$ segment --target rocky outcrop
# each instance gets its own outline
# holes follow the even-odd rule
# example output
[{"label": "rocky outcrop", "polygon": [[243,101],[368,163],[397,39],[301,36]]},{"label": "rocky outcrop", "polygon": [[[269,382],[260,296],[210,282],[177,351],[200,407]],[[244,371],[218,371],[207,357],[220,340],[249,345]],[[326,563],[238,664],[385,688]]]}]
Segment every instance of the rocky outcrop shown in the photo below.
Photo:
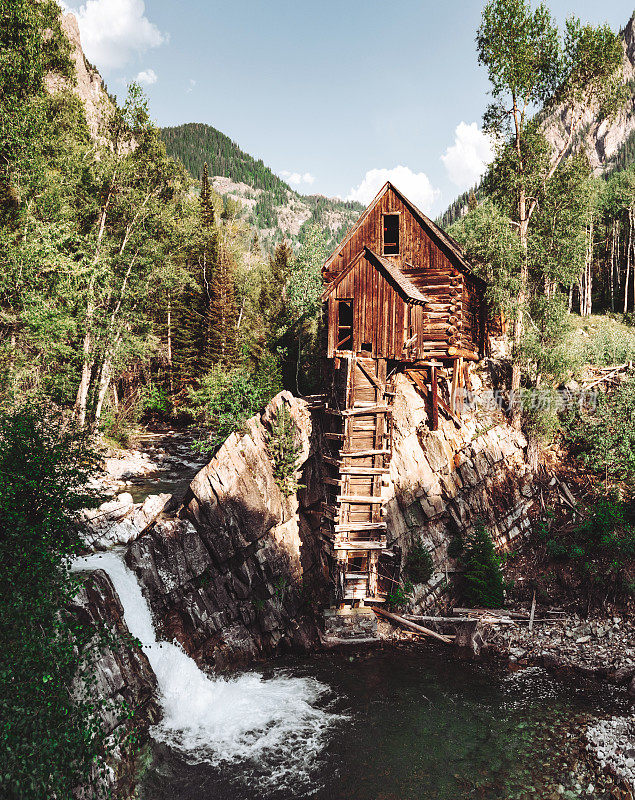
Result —
[{"label": "rocky outcrop", "polygon": [[[580,122],[580,131],[575,146],[584,148],[589,158],[590,164],[596,175],[609,166],[621,147],[635,130],[635,97],[632,92],[625,105],[613,119],[598,120],[598,108],[592,108],[585,112]],[[560,106],[545,114],[541,124],[542,129],[554,152],[559,152],[565,143],[571,120],[571,112],[564,107]],[[635,36],[634,23],[635,17],[631,17],[621,34],[623,50],[623,82],[632,88],[632,83],[635,78]]]},{"label": "rocky outcrop", "polygon": [[457,564],[448,554],[448,544],[482,520],[490,532],[498,549],[503,552],[530,527],[529,510],[533,502],[532,474],[525,460],[526,441],[523,436],[508,425],[498,411],[481,410],[464,414],[462,425],[440,417],[438,431],[431,431],[428,422],[426,401],[403,375],[396,378],[396,394],[393,404],[393,454],[390,465],[390,484],[385,488],[389,542],[405,556],[414,542],[421,541],[432,554],[436,573],[427,585],[415,587],[413,609],[429,609],[446,591],[446,575],[453,576]]},{"label": "rocky outcrop", "polygon": [[105,502],[96,509],[84,510],[83,515],[83,527],[82,534],[85,544],[92,550],[106,550],[117,545],[128,544],[138,538],[160,515],[173,496],[168,493],[150,495],[141,503],[134,504],[131,493],[122,493],[112,500]]},{"label": "rocky outcrop", "polygon": [[[308,649],[319,641],[313,602],[322,598],[326,583],[321,551],[307,508],[321,500],[317,463],[317,441],[307,404],[285,391],[274,398],[262,415],[250,418],[241,431],[231,435],[206,467],[195,477],[177,515],[160,521],[129,547],[127,561],[143,585],[163,638],[175,639],[200,663],[220,668],[295,648]],[[296,493],[286,496],[276,482],[268,446],[271,424],[284,405],[295,422],[300,451],[297,460],[298,474],[306,488],[301,491],[302,505]]]},{"label": "rocky outcrop", "polygon": [[71,83],[65,78],[55,73],[49,73],[45,78],[46,89],[52,94],[60,91],[71,90],[80,100],[84,108],[86,119],[92,138],[101,142],[103,138],[103,128],[113,110],[114,105],[108,95],[102,79],[97,69],[88,62],[82,50],[79,29],[76,18],[71,12],[62,16],[61,21],[62,32],[69,40],[71,48],[70,54],[75,68],[75,82]]},{"label": "rocky outcrop", "polygon": [[112,584],[105,572],[99,570],[90,574],[77,594],[69,611],[83,625],[94,631],[94,640],[97,645],[87,671],[91,678],[88,690],[95,700],[101,722],[101,729],[106,738],[104,768],[95,774],[89,785],[77,793],[79,798],[92,798],[97,796],[97,788],[114,790],[114,796],[127,797],[134,781],[136,749],[130,747],[125,738],[133,731],[137,735],[142,735],[150,725],[158,720],[160,713],[155,697],[156,679],[146,656],[132,638],[123,617],[123,609]]}]

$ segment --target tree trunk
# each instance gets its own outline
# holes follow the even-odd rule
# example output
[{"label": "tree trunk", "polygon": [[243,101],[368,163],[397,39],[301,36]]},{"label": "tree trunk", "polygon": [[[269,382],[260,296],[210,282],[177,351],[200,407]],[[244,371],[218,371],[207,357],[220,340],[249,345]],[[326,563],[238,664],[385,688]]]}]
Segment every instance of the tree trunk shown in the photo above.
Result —
[{"label": "tree trunk", "polygon": [[86,322],[86,331],[84,337],[82,348],[82,369],[80,381],[76,397],[75,406],[75,413],[79,426],[83,428],[86,423],[87,405],[93,364],[92,349],[93,344],[92,335],[92,323],[95,310],[92,298],[92,281],[89,290],[89,300],[87,305]]},{"label": "tree trunk", "polygon": [[631,265],[632,241],[633,226],[634,222],[633,211],[633,207],[629,207],[629,232],[626,256],[626,273],[624,289],[624,300],[623,313],[626,314],[628,309],[628,304],[629,284]]},{"label": "tree trunk", "polygon": [[172,362],[172,328],[171,305],[171,294],[168,290],[167,297],[167,353],[168,369],[170,392],[174,391],[173,383]]},{"label": "tree trunk", "polygon": [[109,354],[107,354],[102,365],[100,373],[96,404],[95,409],[95,422],[99,422],[101,415],[104,402],[110,384],[112,373],[112,359]]},{"label": "tree trunk", "polygon": [[615,293],[614,288],[615,266],[615,255],[617,236],[617,219],[613,219],[612,223],[611,242],[610,268],[609,279],[609,287],[611,310],[615,311]]}]

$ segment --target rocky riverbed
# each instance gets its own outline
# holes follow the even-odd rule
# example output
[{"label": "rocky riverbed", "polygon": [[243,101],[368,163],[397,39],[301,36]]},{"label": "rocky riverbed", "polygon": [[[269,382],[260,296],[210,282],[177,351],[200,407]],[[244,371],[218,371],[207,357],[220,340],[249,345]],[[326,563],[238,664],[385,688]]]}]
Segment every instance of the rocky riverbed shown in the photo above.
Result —
[{"label": "rocky riverbed", "polygon": [[[584,620],[574,614],[561,619],[535,623],[532,632],[526,622],[512,625],[491,625],[485,650],[507,658],[511,664],[521,667],[533,664],[540,664],[548,669],[607,681],[623,688],[635,704],[635,622],[625,616],[598,617]],[[635,714],[601,721],[587,729],[587,750],[597,758],[600,768],[609,773],[635,793]]]}]

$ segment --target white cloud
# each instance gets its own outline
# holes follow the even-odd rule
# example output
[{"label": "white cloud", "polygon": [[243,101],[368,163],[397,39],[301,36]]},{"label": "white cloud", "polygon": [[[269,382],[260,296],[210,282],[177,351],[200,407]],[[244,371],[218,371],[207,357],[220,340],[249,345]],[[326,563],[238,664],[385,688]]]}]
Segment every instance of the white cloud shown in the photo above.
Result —
[{"label": "white cloud", "polygon": [[89,60],[104,69],[119,68],[125,64],[136,54],[144,53],[149,49],[157,47],[167,42],[169,37],[145,16],[145,0],[87,0],[76,10],[64,3],[64,11],[73,11],[78,21],[83,49]]},{"label": "white cloud", "polygon": [[447,148],[445,154],[440,157],[451,181],[461,189],[465,189],[475,184],[485,172],[488,165],[494,158],[494,146],[491,137],[479,130],[476,122],[469,124],[461,121],[455,129],[455,143]]},{"label": "white cloud", "polygon": [[315,176],[308,172],[302,174],[298,172],[291,172],[287,170],[281,171],[281,176],[287,180],[290,185],[300,185],[304,184],[311,185],[315,182]]},{"label": "white cloud", "polygon": [[395,185],[401,192],[426,213],[430,212],[433,203],[440,195],[439,190],[434,188],[426,174],[422,172],[418,173],[413,172],[409,167],[400,165],[390,169],[372,169],[368,171],[360,184],[355,188],[351,189],[346,199],[358,201],[366,205],[372,200],[384,184],[389,181]]},{"label": "white cloud", "polygon": [[186,93],[191,93],[196,85],[196,80],[191,78],[189,81],[188,87],[185,89]]},{"label": "white cloud", "polygon": [[149,85],[155,84],[159,78],[153,69],[147,69],[139,72],[137,75],[135,80],[140,84]]}]

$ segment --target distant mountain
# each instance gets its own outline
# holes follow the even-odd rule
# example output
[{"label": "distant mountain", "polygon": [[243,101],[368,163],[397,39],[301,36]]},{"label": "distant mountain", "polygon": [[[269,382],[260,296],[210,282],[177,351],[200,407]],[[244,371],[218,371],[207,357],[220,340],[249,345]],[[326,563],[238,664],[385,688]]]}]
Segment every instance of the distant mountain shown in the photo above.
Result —
[{"label": "distant mountain", "polygon": [[[623,47],[623,71],[624,81],[631,90],[631,97],[615,119],[599,121],[597,117],[597,111],[591,110],[584,115],[579,132],[572,148],[577,150],[584,147],[595,175],[607,174],[624,169],[635,162],[635,12],[620,34]],[[568,118],[566,108],[557,107],[551,110],[541,112],[541,129],[554,150],[559,150],[565,140]],[[468,191],[455,200],[437,220],[446,229],[467,210]]]},{"label": "distant mountain", "polygon": [[245,217],[257,228],[264,243],[272,245],[284,237],[296,239],[303,225],[309,222],[316,222],[329,229],[333,246],[340,240],[345,232],[356,220],[363,209],[362,204],[316,195],[301,195],[295,191],[260,160],[254,159],[227,136],[210,125],[199,123],[189,123],[174,127],[163,128],[161,132],[168,154],[179,159],[196,180],[200,178],[206,161],[215,191],[241,203]]}]

